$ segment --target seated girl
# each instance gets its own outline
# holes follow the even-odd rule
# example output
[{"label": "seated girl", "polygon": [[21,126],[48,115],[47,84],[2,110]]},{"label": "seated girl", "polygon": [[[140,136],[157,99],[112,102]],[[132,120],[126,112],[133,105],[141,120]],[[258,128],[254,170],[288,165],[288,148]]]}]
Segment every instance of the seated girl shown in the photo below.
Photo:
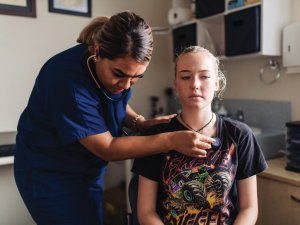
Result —
[{"label": "seated girl", "polygon": [[251,130],[245,123],[215,114],[212,110],[211,104],[215,97],[220,97],[226,86],[226,78],[219,68],[219,61],[214,55],[204,48],[197,46],[192,46],[185,49],[177,58],[175,68],[174,88],[182,107],[181,113],[166,124],[161,124],[151,128],[145,134],[148,135],[181,130],[189,130],[215,138],[214,146],[207,151],[205,156],[196,158],[184,155],[174,150],[160,154],[136,159],[133,166],[132,171],[139,175],[138,202],[137,208],[139,223],[143,225],[149,224],[154,225],[164,224],[185,225],[201,224],[210,225],[239,225],[254,225],[257,219],[258,211],[256,175],[266,169],[267,165],[261,150]]}]

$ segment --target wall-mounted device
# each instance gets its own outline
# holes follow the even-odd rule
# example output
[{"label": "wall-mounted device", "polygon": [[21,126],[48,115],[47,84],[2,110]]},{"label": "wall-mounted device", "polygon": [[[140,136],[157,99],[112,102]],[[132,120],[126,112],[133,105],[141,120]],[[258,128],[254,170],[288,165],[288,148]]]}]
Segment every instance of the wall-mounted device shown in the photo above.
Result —
[{"label": "wall-mounted device", "polygon": [[286,26],[283,30],[283,43],[282,47],[283,51],[283,66],[287,68],[286,73],[300,73],[300,44],[299,40],[300,34],[300,22],[298,22]]}]

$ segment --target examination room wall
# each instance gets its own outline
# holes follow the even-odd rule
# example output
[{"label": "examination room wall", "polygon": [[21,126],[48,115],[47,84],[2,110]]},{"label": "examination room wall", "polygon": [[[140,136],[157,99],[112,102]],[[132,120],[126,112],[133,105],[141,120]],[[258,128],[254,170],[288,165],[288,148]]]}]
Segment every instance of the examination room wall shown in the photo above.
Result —
[{"label": "examination room wall", "polygon": [[[284,101],[290,101],[292,106],[292,121],[300,120],[300,103],[299,99],[300,93],[299,89],[300,83],[300,74],[286,74],[285,70],[282,66],[282,57],[277,58],[281,66],[281,77],[277,82],[271,85],[266,85],[260,82],[259,75],[260,68],[264,66],[270,58],[265,56],[264,58],[254,59],[241,59],[226,61],[222,62],[226,70],[227,79],[228,83],[225,94],[225,98],[265,100]],[[300,8],[300,0],[291,0],[291,19],[289,23],[300,22],[300,16],[299,12]]]},{"label": "examination room wall", "polygon": [[[48,0],[36,0],[37,18],[4,15],[0,14],[0,66],[1,70],[0,77],[0,131],[7,131],[16,130],[18,119],[27,102],[36,77],[42,65],[48,58],[57,53],[76,44],[76,39],[80,31],[92,18],[76,16],[48,12]],[[155,45],[153,59],[143,79],[136,84],[134,93],[131,104],[138,112],[146,116],[150,115],[150,96],[155,95],[159,96],[162,100],[160,104],[164,105],[164,90],[171,82],[172,78],[171,39],[170,35],[154,35]],[[116,0],[112,1],[106,0],[92,0],[92,17],[103,15],[109,16],[122,10],[132,10],[142,16],[149,22],[151,26],[167,26],[167,13],[171,5],[171,0],[164,1],[156,0],[149,1],[145,0]]]},{"label": "examination room wall", "polygon": [[[48,0],[38,0],[37,5],[37,18],[32,18],[16,16],[0,15],[0,66],[1,70],[0,77],[0,131],[6,131],[15,130],[19,116],[26,104],[36,77],[43,63],[54,54],[66,48],[73,46],[80,31],[92,18],[53,13],[48,13]],[[279,81],[272,85],[267,86],[261,83],[258,77],[259,69],[267,62],[268,58],[254,59],[227,61],[223,62],[228,79],[228,85],[224,98],[256,99],[269,100],[286,100],[292,102],[292,120],[300,120],[300,103],[298,99],[300,78],[299,74],[286,75],[284,70]],[[154,51],[153,58],[144,78],[133,87],[134,91],[133,97],[130,103],[139,113],[149,117],[151,110],[149,97],[155,95],[160,97],[160,105],[165,106],[164,89],[171,84],[173,77],[172,50],[172,40],[171,35],[154,35]],[[112,1],[106,0],[93,0],[92,16],[105,15],[111,15],[121,10],[130,9],[142,15],[153,27],[168,26],[167,17],[168,11],[172,4],[171,0],[163,1],[155,0],[151,1],[143,0],[116,0]],[[299,9],[300,5],[300,0],[292,0],[291,9],[291,22],[300,21]],[[280,56],[279,61],[283,62]]]}]

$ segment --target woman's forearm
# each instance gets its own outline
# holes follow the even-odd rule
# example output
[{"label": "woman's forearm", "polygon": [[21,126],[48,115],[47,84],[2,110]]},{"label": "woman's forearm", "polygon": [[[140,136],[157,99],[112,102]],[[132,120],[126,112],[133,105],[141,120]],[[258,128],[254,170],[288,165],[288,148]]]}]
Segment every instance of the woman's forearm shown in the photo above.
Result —
[{"label": "woman's forearm", "polygon": [[165,151],[171,150],[174,146],[172,143],[172,137],[169,137],[175,135],[170,133],[165,133],[156,135],[148,136],[139,136],[117,137],[112,137],[108,131],[104,133],[98,134],[86,137],[80,140],[79,140],[81,144],[94,154],[99,157],[107,161],[121,160],[126,159],[140,157]]},{"label": "woman's forearm", "polygon": [[173,134],[169,133],[165,133],[161,134],[148,136],[131,136],[115,138],[110,142],[108,149],[104,156],[110,160],[121,160],[131,158],[135,158],[163,152],[167,152],[173,148],[173,144],[171,142]]},{"label": "woman's forearm", "polygon": [[144,136],[132,136],[117,138],[113,138],[110,144],[110,148],[109,157],[111,157],[111,160],[117,160],[130,158],[134,158],[158,153],[167,152],[171,150],[176,150],[181,153],[193,157],[202,157],[206,156],[206,150],[211,148],[211,143],[213,143],[214,139],[204,135],[191,131],[176,131],[172,132],[161,133],[156,135]]},{"label": "woman's forearm", "polygon": [[194,157],[202,157],[206,155],[206,149],[211,147],[212,138],[190,131],[176,131],[174,132],[170,132],[147,136],[139,136],[117,137],[112,137],[109,132],[89,136],[80,140],[80,143],[88,149],[94,154],[103,159],[109,161],[120,160],[140,157],[153,154],[170,151],[171,150],[176,150],[186,155]]}]

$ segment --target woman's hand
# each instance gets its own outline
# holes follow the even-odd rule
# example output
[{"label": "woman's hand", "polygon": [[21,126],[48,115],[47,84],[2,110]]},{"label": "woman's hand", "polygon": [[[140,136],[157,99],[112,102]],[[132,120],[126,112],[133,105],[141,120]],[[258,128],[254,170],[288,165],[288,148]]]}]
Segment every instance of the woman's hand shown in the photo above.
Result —
[{"label": "woman's hand", "polygon": [[172,147],[172,149],[176,150],[179,152],[188,156],[195,157],[206,157],[207,150],[206,152],[206,150],[211,148],[211,144],[215,141],[213,138],[203,135],[193,131],[178,131],[169,133],[170,135],[170,143]]},{"label": "woman's hand", "polygon": [[170,122],[171,119],[177,116],[177,114],[170,114],[172,115],[159,116],[152,119],[146,119],[148,120],[142,119],[137,121],[137,125],[139,132],[142,132],[146,130],[152,126],[162,123],[166,123]]}]

